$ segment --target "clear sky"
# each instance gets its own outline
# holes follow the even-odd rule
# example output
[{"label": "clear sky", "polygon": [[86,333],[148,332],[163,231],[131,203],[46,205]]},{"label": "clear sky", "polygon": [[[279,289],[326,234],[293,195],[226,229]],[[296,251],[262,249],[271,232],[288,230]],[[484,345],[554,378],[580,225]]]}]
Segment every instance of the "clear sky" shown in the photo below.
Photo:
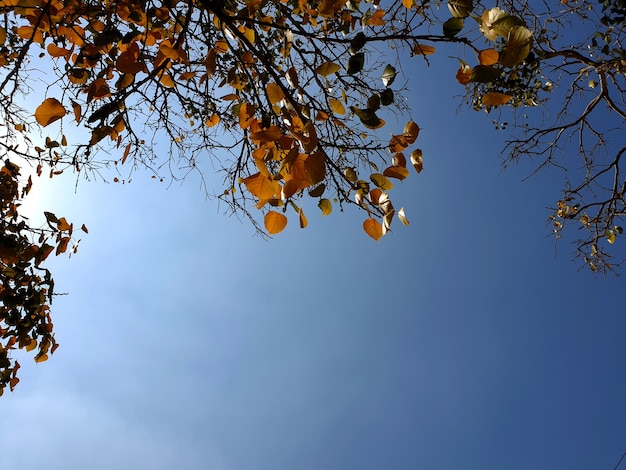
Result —
[{"label": "clear sky", "polygon": [[81,183],[75,194],[72,175],[35,181],[31,204],[88,227],[77,256],[51,261],[57,291],[70,293],[53,302],[56,337],[61,346],[47,363],[35,365],[31,356],[21,356],[20,385],[0,399],[0,470],[208,469],[212,470],[427,469],[612,469],[626,449],[626,325],[624,279],[595,276],[570,261],[573,246],[551,239],[546,207],[558,200],[559,175],[542,174],[522,182],[533,166],[524,163],[501,172],[502,134],[495,131],[489,117],[469,111],[455,114],[462,87],[454,81],[455,62],[451,61],[435,85],[422,63],[410,62],[421,82],[410,84],[412,116],[423,129],[418,142],[424,153],[424,172],[396,185],[394,204],[406,207],[410,228],[394,222],[393,232],[375,243],[360,228],[365,215],[352,211],[323,218],[314,204],[305,207],[310,227],[301,231],[293,219],[285,231],[268,242],[255,235],[250,225],[225,215],[215,201],[206,201],[195,180],[168,188],[138,172],[130,184]]}]

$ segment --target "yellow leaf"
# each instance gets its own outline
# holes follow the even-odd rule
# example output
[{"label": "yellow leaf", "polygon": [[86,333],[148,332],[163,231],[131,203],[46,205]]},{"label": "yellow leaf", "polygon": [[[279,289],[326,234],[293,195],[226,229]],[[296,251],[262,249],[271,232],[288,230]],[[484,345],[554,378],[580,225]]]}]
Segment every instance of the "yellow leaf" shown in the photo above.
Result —
[{"label": "yellow leaf", "polygon": [[328,61],[316,68],[315,72],[322,76],[326,77],[335,73],[340,70],[340,66],[338,64]]},{"label": "yellow leaf", "polygon": [[376,240],[379,240],[383,236],[381,224],[376,220],[372,218],[369,218],[364,221],[363,226],[365,232],[371,237]]},{"label": "yellow leaf", "polygon": [[226,53],[229,49],[229,47],[228,43],[224,40],[220,40],[215,43],[214,49],[217,54],[222,54]]},{"label": "yellow leaf", "polygon": [[281,101],[285,98],[283,91],[280,86],[275,83],[269,83],[266,88],[268,98],[271,104],[276,104]]},{"label": "yellow leaf", "polygon": [[38,123],[44,127],[61,118],[66,115],[66,111],[62,104],[55,98],[46,98],[42,104],[37,107],[34,116]]},{"label": "yellow leaf", "polygon": [[393,184],[389,181],[387,177],[383,175],[378,173],[370,174],[370,178],[373,183],[378,187],[383,190],[389,190],[393,188]]},{"label": "yellow leaf", "polygon": [[287,217],[283,214],[274,211],[270,211],[265,214],[264,220],[264,224],[266,229],[269,234],[275,234],[279,233],[284,230],[288,222]]},{"label": "yellow leaf", "polygon": [[330,200],[325,198],[324,198],[319,201],[318,206],[321,210],[322,211],[322,215],[325,216],[330,215],[332,212],[332,205]]},{"label": "yellow leaf", "polygon": [[616,237],[615,231],[613,230],[608,230],[605,235],[607,240],[609,244],[614,244]]},{"label": "yellow leaf", "polygon": [[299,216],[300,228],[306,228],[308,225],[308,221],[302,210],[302,208],[300,208],[299,211]]},{"label": "yellow leaf", "polygon": [[497,63],[499,58],[499,53],[494,49],[487,49],[479,52],[478,60],[481,65],[489,66]]},{"label": "yellow leaf", "polygon": [[255,174],[243,179],[243,182],[250,193],[261,200],[266,199],[270,199],[276,196],[280,191],[280,185],[275,181],[270,179],[259,172]]},{"label": "yellow leaf", "polygon": [[486,94],[482,98],[482,104],[486,106],[496,106],[505,104],[512,99],[511,95],[504,94],[502,93],[495,92]]},{"label": "yellow leaf", "polygon": [[405,8],[410,9],[412,8],[415,3],[415,0],[402,0],[402,3]]},{"label": "yellow leaf", "polygon": [[342,115],[346,113],[346,110],[344,106],[340,100],[332,98],[331,97],[328,101],[330,107],[333,112],[333,113]]},{"label": "yellow leaf", "polygon": [[217,114],[213,114],[205,120],[205,125],[210,128],[216,126],[220,121],[220,116]]}]

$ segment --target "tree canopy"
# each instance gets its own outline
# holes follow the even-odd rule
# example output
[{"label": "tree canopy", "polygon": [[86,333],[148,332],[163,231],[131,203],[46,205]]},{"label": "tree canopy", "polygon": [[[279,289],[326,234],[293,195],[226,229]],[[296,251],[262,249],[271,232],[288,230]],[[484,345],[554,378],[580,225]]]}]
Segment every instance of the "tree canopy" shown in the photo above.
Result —
[{"label": "tree canopy", "polygon": [[[0,0],[0,146],[7,159],[25,160],[52,177],[66,170],[126,182],[135,168],[146,167],[156,179],[177,178],[209,168],[221,175],[221,185],[207,184],[207,193],[226,203],[233,212],[248,218],[260,232],[272,235],[282,231],[290,219],[304,229],[308,224],[302,203],[311,198],[324,216],[350,207],[364,212],[363,230],[377,241],[398,224],[410,225],[403,207],[397,210],[392,201],[394,184],[422,171],[429,154],[416,145],[420,130],[404,100],[414,68],[427,75],[434,54],[448,56],[459,65],[456,76],[465,106],[489,113],[497,127],[511,133],[506,147],[507,163],[530,157],[538,170],[553,168],[564,172],[562,198],[551,202],[550,228],[558,238],[569,231],[576,234],[577,257],[593,271],[612,271],[621,259],[614,259],[625,211],[626,180],[619,167],[624,147],[626,51],[623,46],[626,6],[621,0],[541,2],[501,2],[389,0],[152,0]],[[22,247],[19,255],[1,255],[4,272],[26,262],[25,269],[39,268],[47,249],[22,240],[19,230],[41,235],[24,220],[17,231],[4,220],[17,218],[15,210],[3,212],[3,236],[17,237]],[[3,328],[3,351],[39,343],[38,361],[54,342],[45,326],[35,332]],[[46,233],[67,248],[73,226],[50,214]],[[9,316],[26,318],[26,311],[10,307],[5,294],[2,325],[10,325]],[[5,180],[15,187],[19,171],[7,160]],[[16,292],[14,277],[3,277],[3,292]],[[2,363],[8,384],[16,375]],[[3,200],[15,205],[17,188]],[[33,286],[52,281],[48,271]],[[37,318],[47,318],[48,308],[42,306]],[[40,290],[39,301],[53,293]]]}]

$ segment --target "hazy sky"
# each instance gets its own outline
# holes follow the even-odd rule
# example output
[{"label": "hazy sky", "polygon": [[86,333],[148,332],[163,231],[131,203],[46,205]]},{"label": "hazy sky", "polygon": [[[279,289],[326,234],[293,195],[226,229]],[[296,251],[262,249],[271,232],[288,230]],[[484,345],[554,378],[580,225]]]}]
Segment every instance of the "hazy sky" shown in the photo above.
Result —
[{"label": "hazy sky", "polygon": [[559,174],[542,174],[522,183],[533,167],[525,163],[501,172],[502,138],[484,113],[455,112],[462,87],[455,82],[453,61],[436,85],[426,80],[429,72],[420,62],[409,63],[424,80],[411,85],[412,116],[423,129],[418,142],[424,153],[424,172],[396,185],[393,203],[406,208],[410,228],[394,222],[393,232],[376,243],[361,230],[365,215],[351,210],[322,217],[314,202],[305,207],[310,227],[301,231],[294,218],[285,231],[268,242],[255,235],[251,225],[225,215],[215,201],[206,201],[195,180],[168,188],[139,172],[130,184],[82,183],[75,194],[71,175],[35,181],[30,205],[89,227],[76,256],[51,260],[57,291],[70,293],[54,299],[53,316],[59,348],[49,362],[35,365],[31,356],[17,356],[22,365],[19,387],[0,399],[0,468],[9,470],[140,469],[282,470],[301,469],[612,469],[626,448],[626,353],[623,279],[595,276],[570,261],[573,246],[551,239],[546,207],[558,200]]}]

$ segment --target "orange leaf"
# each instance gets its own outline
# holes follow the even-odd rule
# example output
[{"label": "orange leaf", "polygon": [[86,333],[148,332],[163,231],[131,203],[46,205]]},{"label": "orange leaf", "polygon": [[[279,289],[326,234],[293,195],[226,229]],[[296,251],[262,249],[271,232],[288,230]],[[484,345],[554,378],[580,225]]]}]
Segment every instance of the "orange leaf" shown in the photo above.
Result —
[{"label": "orange leaf", "polygon": [[379,240],[383,236],[381,224],[377,220],[369,218],[364,221],[363,226],[365,232],[371,237],[376,240]]},{"label": "orange leaf", "polygon": [[107,97],[111,95],[110,90],[108,84],[104,78],[100,78],[93,81],[89,87],[88,90],[87,103],[95,99],[101,99]]},{"label": "orange leaf", "polygon": [[486,94],[482,98],[482,104],[486,106],[496,106],[505,104],[512,99],[511,95],[500,93],[494,92]]},{"label": "orange leaf", "polygon": [[383,171],[383,175],[389,177],[395,178],[401,180],[406,179],[409,175],[409,171],[405,167],[401,166],[390,166]]},{"label": "orange leaf", "polygon": [[489,66],[497,63],[499,58],[499,53],[494,49],[481,50],[478,56],[479,62],[482,65]]},{"label": "orange leaf", "polygon": [[44,127],[61,118],[66,115],[66,110],[60,102],[55,98],[47,98],[36,110],[34,116],[38,123]]},{"label": "orange leaf", "polygon": [[456,74],[456,78],[458,82],[462,85],[467,85],[470,81],[472,72],[472,68],[468,66],[463,66],[458,69],[458,70]]},{"label": "orange leaf", "polygon": [[264,224],[266,229],[269,234],[275,234],[279,233],[284,230],[286,226],[288,221],[287,217],[283,214],[274,211],[270,211],[265,214],[264,220]]},{"label": "orange leaf", "polygon": [[263,176],[260,172],[243,179],[243,182],[250,193],[251,193],[260,200],[273,198],[280,190],[280,185],[275,181]]},{"label": "orange leaf", "polygon": [[257,132],[252,132],[250,135],[250,139],[255,142],[259,143],[275,141],[281,138],[281,133],[280,128],[274,125],[273,125],[268,128]]}]

